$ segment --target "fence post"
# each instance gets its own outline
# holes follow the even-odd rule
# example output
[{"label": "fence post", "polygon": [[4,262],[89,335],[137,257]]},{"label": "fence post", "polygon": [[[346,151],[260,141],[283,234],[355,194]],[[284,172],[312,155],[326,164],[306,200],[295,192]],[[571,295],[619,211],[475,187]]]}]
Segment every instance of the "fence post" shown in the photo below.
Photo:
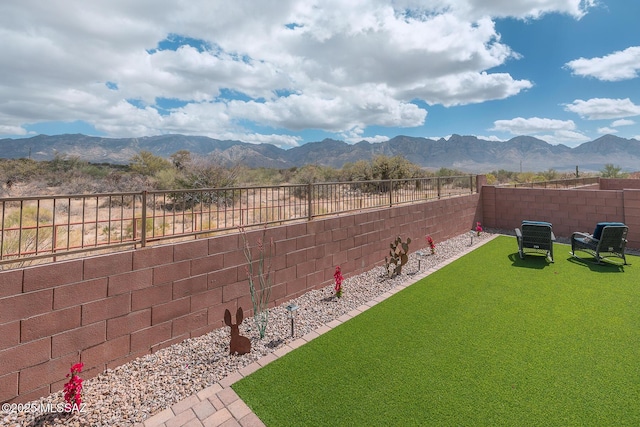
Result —
[{"label": "fence post", "polygon": [[307,191],[308,207],[307,205],[308,213],[308,220],[311,221],[313,217],[312,206],[313,182],[310,182],[307,187]]},{"label": "fence post", "polygon": [[[240,220],[240,226],[244,226],[243,216],[242,197],[242,188],[240,191],[239,202]],[[248,199],[248,195],[247,196],[247,201]],[[235,217],[235,215],[232,216]],[[233,217],[232,220],[233,222]],[[246,192],[248,193],[248,191]]]},{"label": "fence post", "polygon": [[440,199],[441,197],[441,177],[437,177],[437,198]]},{"label": "fence post", "polygon": [[389,206],[392,207],[393,205],[393,181],[391,178],[389,181]]},{"label": "fence post", "polygon": [[470,190],[470,194],[473,194],[474,193],[473,184],[473,175],[469,175]]},{"label": "fence post", "polygon": [[[57,261],[57,257],[55,256],[56,252],[57,242],[57,236],[56,211],[56,200],[54,197],[53,201],[52,218],[52,246],[53,262]],[[4,203],[3,205],[3,217],[4,215]],[[0,253],[0,255],[0,260],[2,257]]]},{"label": "fence post", "polygon": [[[141,227],[142,227],[141,234],[141,247],[145,247],[146,245],[146,224],[147,210],[146,212],[147,204],[147,192],[145,189],[142,193],[141,222],[142,220]],[[134,217],[134,221],[135,223],[135,219]]]}]

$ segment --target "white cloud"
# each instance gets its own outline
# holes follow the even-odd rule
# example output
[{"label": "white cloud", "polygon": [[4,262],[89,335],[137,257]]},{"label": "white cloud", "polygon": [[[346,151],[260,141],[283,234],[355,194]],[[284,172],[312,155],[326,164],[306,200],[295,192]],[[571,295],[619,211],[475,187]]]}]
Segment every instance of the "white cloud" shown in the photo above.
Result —
[{"label": "white cloud", "polygon": [[[579,18],[594,4],[593,0],[433,0],[427,3],[416,0],[321,0],[252,0],[222,3],[203,0],[177,2],[93,0],[89,2],[24,0],[0,2],[0,133],[24,134],[24,125],[47,121],[84,121],[110,136],[140,136],[172,132],[227,138],[229,134],[246,141],[278,140],[280,145],[290,146],[301,142],[287,132],[311,128],[344,134],[371,126],[410,127],[423,125],[428,112],[412,102],[416,100],[447,106],[462,105],[512,97],[532,87],[532,82],[490,70],[520,57],[497,34],[493,18],[511,16],[521,19],[536,18],[546,13],[559,12]],[[179,106],[165,112],[158,104],[160,98],[175,100]],[[253,127],[271,128],[269,133],[261,136]]]},{"label": "white cloud", "polygon": [[588,100],[575,99],[571,104],[565,104],[565,110],[579,114],[580,116],[589,120],[610,119],[615,119],[636,116],[640,115],[640,106],[634,104],[629,98],[621,99],[599,98],[593,98]]},{"label": "white cloud", "polygon": [[503,142],[507,140],[503,138],[501,138],[497,137],[499,136],[492,135],[488,136],[476,135],[477,138],[482,140],[498,142]]},{"label": "white cloud", "polygon": [[295,136],[276,134],[260,134],[256,133],[252,134],[243,133],[239,134],[233,133],[228,133],[217,137],[226,140],[241,140],[245,142],[257,144],[263,144],[261,143],[271,144],[283,148],[289,148],[299,146],[301,141],[301,138]]},{"label": "white cloud", "polygon": [[388,136],[378,135],[370,137],[363,136],[364,129],[360,127],[356,127],[351,130],[340,135],[342,139],[346,142],[350,144],[354,144],[362,141],[366,141],[370,143],[377,143],[384,142],[390,139]]},{"label": "white cloud", "polygon": [[532,87],[532,83],[526,80],[514,80],[509,74],[503,73],[488,74],[483,72],[480,73],[468,73],[451,75],[427,82],[404,93],[405,97],[417,97],[424,100],[429,104],[441,104],[445,106],[452,106],[483,102],[489,100],[503,99],[515,95],[524,90]]},{"label": "white cloud", "polygon": [[[364,137],[361,139],[370,143],[379,143],[387,141],[390,139],[388,136],[378,135],[376,135],[372,137]],[[355,142],[360,142],[358,141],[352,141]],[[346,141],[349,142],[351,141]]]},{"label": "white cloud", "polygon": [[595,78],[606,81],[618,81],[632,79],[638,77],[640,72],[640,46],[632,46],[622,51],[618,51],[603,57],[591,58],[592,59],[581,58],[568,62],[565,66],[573,71],[571,72],[576,75]]},{"label": "white cloud", "polygon": [[598,128],[597,131],[600,134],[611,134],[618,133],[618,130],[608,127],[600,127],[602,128]]},{"label": "white cloud", "polygon": [[508,120],[498,120],[494,122],[494,127],[489,130],[506,131],[516,135],[528,135],[551,131],[573,131],[576,127],[575,123],[571,120],[566,121],[553,119],[533,117],[534,118],[524,118],[520,117]]},{"label": "white cloud", "polygon": [[535,136],[551,144],[555,145],[562,144],[566,145],[570,147],[574,147],[584,142],[590,141],[592,139],[579,132],[568,130],[560,130],[551,134]]},{"label": "white cloud", "polygon": [[[495,0],[452,0],[448,1],[434,1],[430,2],[434,9],[438,7],[442,10],[448,8],[452,8],[456,13],[470,17],[488,16],[499,17],[514,17],[522,19],[537,18],[545,14],[555,12],[564,13],[579,19],[585,15],[589,9],[597,5],[597,0],[519,0],[515,1]],[[419,7],[425,3],[418,0],[405,0],[403,1],[397,1],[398,7]]]},{"label": "white cloud", "polygon": [[400,126],[405,127],[418,126],[424,123],[427,112],[414,104],[398,101],[391,97],[385,95],[385,87],[366,86],[352,91],[344,90],[341,96],[327,92],[323,93],[295,94],[268,102],[242,101],[228,101],[228,110],[231,115],[266,124],[273,127],[284,127],[289,129],[298,130],[312,128],[338,132],[349,130],[355,127],[364,127],[369,124],[374,123],[384,126]]},{"label": "white cloud", "polygon": [[18,126],[8,126],[0,125],[0,135],[26,135],[27,131],[22,127]]},{"label": "white cloud", "polygon": [[627,126],[634,125],[636,122],[632,120],[626,119],[618,119],[620,120],[615,120],[611,125],[612,127]]},{"label": "white cloud", "polygon": [[570,146],[574,146],[589,140],[587,136],[576,130],[576,124],[571,120],[561,120],[535,117],[531,118],[525,118],[520,117],[508,120],[498,120],[494,122],[494,127],[489,130],[505,131],[515,135],[525,135],[534,136],[551,144],[564,144]]}]

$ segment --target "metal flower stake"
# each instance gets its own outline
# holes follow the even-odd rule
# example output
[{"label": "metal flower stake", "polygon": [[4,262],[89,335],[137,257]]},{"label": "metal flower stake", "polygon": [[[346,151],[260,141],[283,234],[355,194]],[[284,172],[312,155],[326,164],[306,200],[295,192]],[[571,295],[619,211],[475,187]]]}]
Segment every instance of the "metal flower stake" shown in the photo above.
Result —
[{"label": "metal flower stake", "polygon": [[257,257],[255,257],[247,239],[245,228],[240,227],[240,231],[243,239],[243,249],[247,264],[245,269],[248,277],[253,310],[253,315],[261,340],[265,335],[269,317],[269,310],[268,306],[271,294],[273,282],[271,266],[271,262],[274,246],[273,238],[269,239],[268,243],[265,242],[266,228],[263,228],[262,235],[257,242]]}]

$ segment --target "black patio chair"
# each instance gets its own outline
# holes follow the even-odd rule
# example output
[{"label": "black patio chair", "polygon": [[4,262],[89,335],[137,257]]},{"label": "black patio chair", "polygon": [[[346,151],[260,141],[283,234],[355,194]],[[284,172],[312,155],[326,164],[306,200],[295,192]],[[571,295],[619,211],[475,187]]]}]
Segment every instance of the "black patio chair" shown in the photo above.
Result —
[{"label": "black patio chair", "polygon": [[[571,254],[576,257],[575,252],[579,250],[591,254],[595,259],[596,263],[600,264],[604,261],[618,265],[627,265],[625,250],[627,239],[628,228],[624,223],[612,222],[602,222],[597,224],[593,234],[589,234],[584,232],[574,232],[571,237]],[[622,264],[613,260],[612,258],[618,258],[622,259]]]},{"label": "black patio chair", "polygon": [[536,221],[528,221],[526,220],[521,222],[521,228],[516,228],[515,230],[518,246],[519,257],[524,260],[525,252],[543,253],[549,260],[552,264],[554,262],[553,253],[553,242],[556,240],[552,230],[552,224],[548,222]]},{"label": "black patio chair", "polygon": [[541,253],[546,256],[549,261],[553,263],[553,243],[556,239],[552,229],[553,227],[550,222],[538,221],[522,221],[520,228],[516,228],[516,239],[518,242],[518,253],[523,260],[526,253]]}]

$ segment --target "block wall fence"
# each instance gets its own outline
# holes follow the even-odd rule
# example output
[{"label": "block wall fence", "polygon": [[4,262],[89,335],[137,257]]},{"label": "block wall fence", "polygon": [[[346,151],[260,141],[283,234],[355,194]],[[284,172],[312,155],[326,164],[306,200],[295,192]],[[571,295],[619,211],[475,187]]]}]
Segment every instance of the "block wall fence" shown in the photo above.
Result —
[{"label": "block wall fence", "polygon": [[[71,365],[80,361],[84,363],[83,378],[88,378],[157,350],[222,327],[225,308],[233,311],[240,305],[251,315],[251,302],[245,270],[246,262],[242,249],[242,237],[236,233],[207,238],[0,272],[0,402],[27,402],[62,389]],[[346,278],[383,264],[391,241],[397,236],[412,238],[411,251],[427,246],[424,236],[428,233],[437,242],[468,232],[477,221],[482,221],[479,209],[480,193],[465,196],[314,220],[269,228],[265,235],[276,243],[273,263],[274,279],[271,305],[278,305],[309,291],[332,283],[335,266],[340,265]],[[248,232],[248,241],[254,245],[262,230]]]},{"label": "block wall fence", "polygon": [[487,227],[509,230],[519,227],[522,220],[535,220],[552,222],[555,236],[569,238],[574,231],[593,232],[596,223],[605,221],[624,222],[629,228],[627,248],[640,249],[640,180],[600,179],[600,188],[572,189],[513,188],[486,186],[482,187],[481,211],[484,223]]}]

